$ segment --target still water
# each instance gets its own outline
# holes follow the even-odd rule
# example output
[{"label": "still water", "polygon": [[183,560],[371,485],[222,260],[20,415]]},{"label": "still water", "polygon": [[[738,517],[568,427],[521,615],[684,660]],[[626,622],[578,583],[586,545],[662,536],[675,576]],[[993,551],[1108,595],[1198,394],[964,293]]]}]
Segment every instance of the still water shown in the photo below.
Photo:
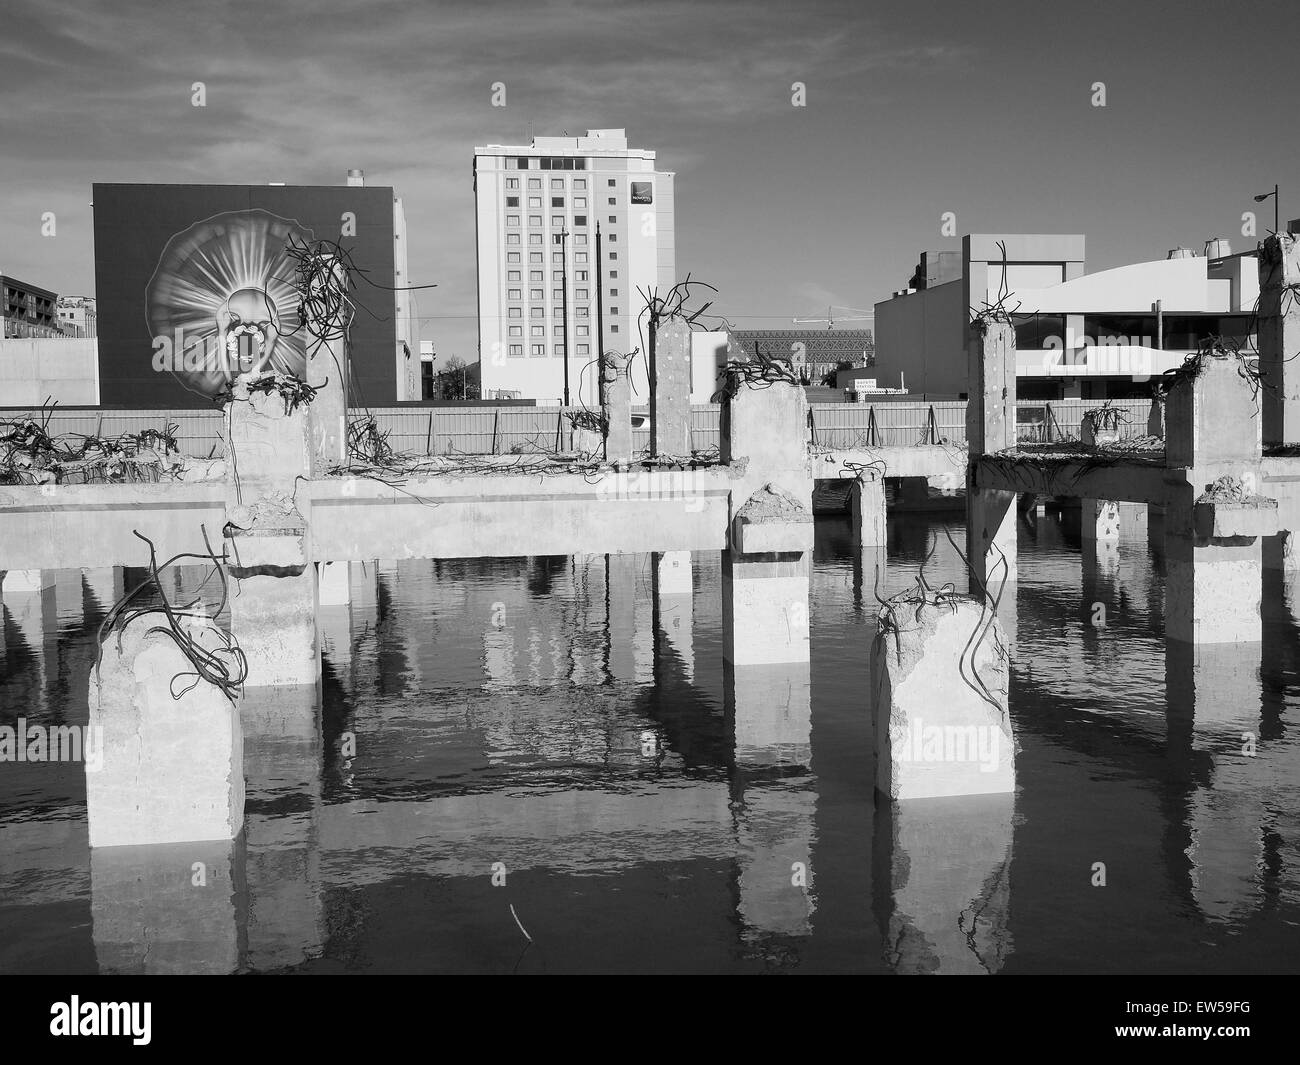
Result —
[{"label": "still water", "polygon": [[[322,690],[249,692],[242,703],[247,791],[245,834],[234,843],[89,850],[82,765],[0,763],[0,972],[1300,972],[1300,582],[1266,584],[1263,643],[1196,651],[1164,644],[1162,560],[1142,534],[1086,558],[1070,525],[1043,515],[1020,529],[1021,582],[1001,611],[1014,645],[1010,707],[1019,743],[1016,795],[893,809],[874,800],[867,671],[875,608],[873,559],[855,559],[846,519],[819,518],[811,600],[812,666],[724,668],[719,556],[695,554],[692,595],[656,591],[652,556],[381,563],[356,582],[350,607],[322,609]],[[85,724],[96,629],[107,607],[87,584],[84,597],[60,594],[42,629],[6,613],[0,681],[0,723]],[[882,596],[907,588],[932,544],[929,582],[959,581],[960,565],[936,518],[893,519]]]}]

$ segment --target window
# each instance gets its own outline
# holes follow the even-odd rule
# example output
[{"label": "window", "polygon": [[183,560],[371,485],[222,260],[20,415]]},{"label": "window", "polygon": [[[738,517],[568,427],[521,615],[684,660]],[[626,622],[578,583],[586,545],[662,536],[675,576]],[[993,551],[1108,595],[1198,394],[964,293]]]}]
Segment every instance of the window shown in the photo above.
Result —
[{"label": "window", "polygon": [[521,290],[519,289],[509,289],[507,295],[507,299],[518,300],[522,299]]},{"label": "window", "polygon": [[587,201],[586,197],[574,197],[574,207],[581,209],[587,207]]},{"label": "window", "polygon": [[634,204],[653,204],[653,183],[646,181],[633,181],[631,184],[631,202]]},{"label": "window", "polygon": [[509,336],[514,337],[522,337],[522,327],[517,325],[509,326]]},{"label": "window", "polygon": [[509,344],[509,355],[513,357],[522,357],[522,344]]},{"label": "window", "polygon": [[617,288],[611,288],[609,294],[612,297],[617,297],[619,293]]},{"label": "window", "polygon": [[543,290],[539,288],[530,289],[530,300],[539,301],[543,300],[544,296]]},{"label": "window", "polygon": [[507,261],[511,263],[520,263],[520,252],[509,252],[507,255]]},{"label": "window", "polygon": [[535,325],[531,327],[530,335],[534,337],[545,337],[545,327],[542,325]]},{"label": "window", "polygon": [[617,218],[614,214],[607,217],[610,224],[617,224]]},{"label": "window", "polygon": [[552,254],[552,262],[556,264],[562,264],[564,260],[563,253],[558,252]]},{"label": "window", "polygon": [[540,190],[542,186],[541,179],[531,179],[530,177],[528,184],[529,190]]},{"label": "window", "polygon": [[612,270],[608,272],[611,279],[618,279],[618,270]]},{"label": "window", "polygon": [[551,199],[551,208],[560,208],[564,207],[564,196],[553,196]]},{"label": "window", "polygon": [[538,233],[529,234],[529,241],[530,245],[538,245],[542,244],[542,235]]},{"label": "window", "polygon": [[610,328],[611,328],[611,332],[615,333],[619,333],[619,328],[617,324],[612,324]]},{"label": "window", "polygon": [[588,260],[586,252],[579,252],[575,254],[575,262],[580,264],[587,263]]},{"label": "window", "polygon": [[541,197],[536,197],[530,196],[528,199],[528,205],[529,209],[539,209],[541,206]]},{"label": "window", "polygon": [[554,354],[558,357],[562,357],[564,354],[564,344],[554,344]]},{"label": "window", "polygon": [[564,294],[562,289],[554,289],[552,293],[552,299],[557,302],[563,300]]},{"label": "window", "polygon": [[506,220],[506,224],[516,226],[520,224],[520,215],[507,215]]},{"label": "window", "polygon": [[533,307],[530,311],[530,317],[536,319],[545,317],[544,309],[540,307]]},{"label": "window", "polygon": [[530,252],[530,264],[539,263],[543,262],[543,254],[539,252]]},{"label": "window", "polygon": [[540,227],[542,223],[542,217],[539,215],[529,215],[529,226],[531,227],[535,226]]},{"label": "window", "polygon": [[552,161],[549,157],[539,158],[539,169],[548,170],[552,169]]},{"label": "window", "polygon": [[584,215],[576,215],[574,221],[576,226],[587,226],[587,217]]},{"label": "window", "polygon": [[516,270],[508,271],[508,281],[521,281],[520,271]]},{"label": "window", "polygon": [[[586,179],[575,179],[573,184],[574,190],[585,190],[587,186]],[[580,168],[585,169],[585,166]]]},{"label": "window", "polygon": [[541,282],[543,279],[543,271],[539,270],[530,271],[530,282]]},{"label": "window", "polygon": [[584,288],[575,289],[575,299],[584,300],[589,298],[589,290]]},{"label": "window", "polygon": [[558,337],[563,337],[564,333],[564,325],[557,325],[553,327],[553,336]]},{"label": "window", "polygon": [[506,241],[507,245],[518,245],[520,242],[520,235],[516,233],[507,234]]},{"label": "window", "polygon": [[574,164],[574,169],[579,170],[584,170],[587,168],[585,158],[577,158],[573,160]]},{"label": "window", "polygon": [[576,307],[575,313],[576,317],[583,318],[589,317],[589,308],[585,307]]},{"label": "window", "polygon": [[576,334],[579,336],[589,336],[589,327],[585,325],[578,325],[576,328]]},{"label": "window", "polygon": [[506,207],[519,207],[519,196],[508,196],[506,199]]},{"label": "window", "polygon": [[576,245],[586,245],[587,241],[587,235],[584,233],[574,235],[574,241]]},{"label": "window", "polygon": [[616,205],[616,198],[610,197],[608,200],[608,205],[612,206]]},{"label": "window", "polygon": [[507,189],[519,189],[519,178],[506,178],[506,185]]},{"label": "window", "polygon": [[559,228],[563,227],[564,223],[564,216],[560,215],[553,215],[551,218],[551,223],[552,227]]},{"label": "window", "polygon": [[522,309],[519,307],[510,307],[508,311],[508,316],[511,318],[522,318]]},{"label": "window", "polygon": [[607,183],[610,188],[615,187],[615,179],[608,179]]},{"label": "window", "polygon": [[553,271],[552,276],[552,280],[556,282],[563,282],[563,271]]},{"label": "window", "polygon": [[525,170],[529,169],[529,157],[518,157],[516,160],[517,169],[521,170]]},{"label": "window", "polygon": [[610,260],[616,261],[618,257],[617,252],[611,252],[608,256]]},{"label": "window", "polygon": [[576,353],[579,355],[589,355],[589,344],[576,344]]},{"label": "window", "polygon": [[588,279],[588,272],[584,270],[576,271],[576,280],[580,282],[587,281]]},{"label": "window", "polygon": [[611,315],[617,315],[619,312],[619,308],[616,306],[611,306],[610,311]]},{"label": "window", "polygon": [[550,184],[551,190],[562,190],[564,187],[564,179],[553,179]]},{"label": "window", "polygon": [[531,352],[533,357],[544,357],[545,349],[545,344],[533,344],[531,347]]}]

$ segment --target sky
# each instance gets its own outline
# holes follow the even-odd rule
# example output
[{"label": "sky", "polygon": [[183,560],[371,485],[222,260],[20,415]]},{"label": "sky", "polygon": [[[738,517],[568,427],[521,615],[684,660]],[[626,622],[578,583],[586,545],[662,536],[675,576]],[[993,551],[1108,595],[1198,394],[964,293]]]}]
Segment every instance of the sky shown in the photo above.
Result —
[{"label": "sky", "polygon": [[[658,168],[676,172],[677,269],[720,289],[713,309],[741,328],[790,328],[793,317],[822,317],[833,303],[844,328],[907,282],[922,250],[956,250],[966,232],[1084,233],[1089,271],[1155,258],[1221,235],[1242,251],[1258,238],[1242,235],[1242,213],[1259,212],[1258,237],[1272,227],[1272,201],[1257,206],[1251,196],[1282,184],[1282,219],[1300,216],[1300,4],[967,2],[622,2],[335,0],[192,3],[188,0],[8,0],[0,54],[0,272],[61,293],[94,294],[92,182],[343,184],[348,168],[364,168],[367,185],[392,185],[405,202],[411,282],[439,286],[418,294],[421,339],[434,341],[440,355],[477,359],[472,155],[475,145],[528,143],[532,136],[625,127],[630,145],[657,151]],[[191,106],[195,81],[205,83],[206,107]],[[944,213],[956,215],[956,236],[941,235]],[[504,82],[506,107],[491,106],[496,82]],[[55,235],[41,235],[44,213],[55,212]],[[806,106],[792,106],[794,82],[803,82]]]}]

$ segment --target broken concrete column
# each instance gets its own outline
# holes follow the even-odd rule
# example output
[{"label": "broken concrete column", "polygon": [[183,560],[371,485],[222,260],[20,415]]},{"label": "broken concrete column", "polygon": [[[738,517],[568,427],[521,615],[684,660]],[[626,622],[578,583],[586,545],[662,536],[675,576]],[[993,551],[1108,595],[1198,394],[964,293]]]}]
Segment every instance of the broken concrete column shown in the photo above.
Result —
[{"label": "broken concrete column", "polygon": [[[311,469],[314,476],[321,476],[346,462],[346,419],[350,369],[346,336],[348,325],[346,304],[327,298],[326,288],[336,294],[347,293],[348,279],[343,263],[330,254],[316,257],[315,267],[320,291],[307,294],[313,297],[302,304],[309,319],[305,325],[307,354],[306,383],[317,391],[307,409]],[[329,307],[338,307],[332,317],[325,313]]]},{"label": "broken concrete column", "polygon": [[310,560],[310,493],[300,487],[310,480],[314,452],[307,439],[310,404],[289,409],[280,394],[251,392],[247,375],[236,379],[233,399],[226,407],[228,452],[234,456],[239,479],[228,484],[226,536],[230,575],[239,583],[230,601],[232,631],[249,658],[248,687],[313,684],[319,679],[319,649],[316,632],[317,572]]},{"label": "broken concrete column", "polygon": [[1269,235],[1263,242],[1259,259],[1258,344],[1263,443],[1270,445],[1300,442],[1300,342],[1300,236],[1290,233]]},{"label": "broken concrete column", "polygon": [[1008,652],[1004,632],[990,606],[964,597],[922,598],[919,590],[916,599],[893,599],[881,607],[878,633],[872,646],[872,666],[877,790],[896,802],[945,796],[1014,792],[1015,783],[1015,748],[1008,708]]},{"label": "broken concrete column", "polygon": [[683,457],[691,454],[691,328],[684,318],[675,316],[652,327],[650,341],[650,390],[651,456]]},{"label": "broken concrete column", "polygon": [[1261,588],[1262,538],[1278,533],[1277,501],[1259,495],[1261,426],[1252,385],[1241,373],[1242,361],[1235,356],[1207,353],[1171,387],[1166,407],[1166,451],[1172,486],[1164,520],[1166,571],[1166,634],[1171,639],[1199,643],[1258,642],[1261,638]]},{"label": "broken concrete column", "polygon": [[[92,672],[89,687],[89,735],[99,738],[103,755],[98,767],[86,759],[87,805],[91,847],[234,839],[242,827],[244,804],[243,743],[238,712],[224,690],[201,678],[172,637],[148,630],[168,623],[162,611],[151,611],[130,621],[120,632],[107,634],[98,671]],[[221,632],[206,618],[188,618],[180,623],[189,636],[238,674],[238,664]]]},{"label": "broken concrete column", "polygon": [[970,566],[971,590],[978,595],[980,588],[1017,581],[1017,493],[983,488],[976,482],[974,471],[977,458],[1016,446],[1016,354],[1014,329],[1010,321],[990,318],[978,320],[968,328],[967,353],[969,396],[967,411],[968,452],[971,465],[967,480],[967,558]]},{"label": "broken concrete column", "polygon": [[854,548],[872,548],[887,545],[887,509],[883,478],[868,472],[852,480],[850,487],[851,524]]},{"label": "broken concrete column", "polygon": [[633,452],[631,417],[631,385],[629,373],[630,357],[610,352],[601,355],[601,390],[600,399],[605,426],[604,457],[609,462],[627,462],[632,458]]}]

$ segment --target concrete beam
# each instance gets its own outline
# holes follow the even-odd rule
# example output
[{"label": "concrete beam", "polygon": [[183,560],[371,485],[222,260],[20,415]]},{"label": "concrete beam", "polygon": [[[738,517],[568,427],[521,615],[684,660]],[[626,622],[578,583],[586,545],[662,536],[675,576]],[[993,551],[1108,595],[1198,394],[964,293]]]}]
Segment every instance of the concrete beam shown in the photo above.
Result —
[{"label": "concrete beam", "polygon": [[1130,464],[1096,467],[1081,462],[1018,463],[1013,466],[1000,456],[986,456],[972,459],[972,470],[976,486],[981,489],[1056,496],[1165,504],[1179,478],[1170,479],[1168,471],[1160,466]]}]

